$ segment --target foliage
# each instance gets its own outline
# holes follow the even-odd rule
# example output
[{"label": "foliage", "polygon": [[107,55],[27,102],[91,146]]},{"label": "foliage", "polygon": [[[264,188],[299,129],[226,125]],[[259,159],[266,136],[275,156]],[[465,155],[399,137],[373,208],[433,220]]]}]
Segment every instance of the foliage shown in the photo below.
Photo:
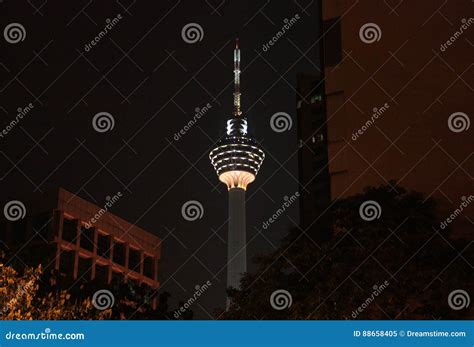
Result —
[{"label": "foliage", "polygon": [[40,279],[42,272],[41,266],[34,268],[27,268],[22,275],[10,267],[0,263],[0,315],[2,319],[11,320],[33,320],[80,319],[104,319],[110,317],[111,310],[100,311],[96,310],[93,306],[90,299],[86,299],[78,303],[72,300],[70,294],[66,291],[50,292],[45,295],[39,295]]}]

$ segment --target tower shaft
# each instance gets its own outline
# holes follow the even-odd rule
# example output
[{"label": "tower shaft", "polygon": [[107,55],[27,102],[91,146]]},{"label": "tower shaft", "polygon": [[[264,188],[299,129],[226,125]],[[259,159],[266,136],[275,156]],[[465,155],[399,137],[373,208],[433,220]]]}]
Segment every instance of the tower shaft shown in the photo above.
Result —
[{"label": "tower shaft", "polygon": [[228,190],[229,196],[229,210],[228,233],[228,249],[227,272],[227,287],[240,288],[240,281],[241,275],[247,271],[246,240],[246,222],[245,199],[245,190],[241,188],[232,188]]}]

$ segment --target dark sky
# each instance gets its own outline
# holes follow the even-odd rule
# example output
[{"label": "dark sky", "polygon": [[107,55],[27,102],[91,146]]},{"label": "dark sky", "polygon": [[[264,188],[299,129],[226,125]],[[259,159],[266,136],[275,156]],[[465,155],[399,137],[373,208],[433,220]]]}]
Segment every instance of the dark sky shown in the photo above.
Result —
[{"label": "dark sky", "polygon": [[[297,148],[295,109],[296,74],[300,72],[318,74],[316,54],[318,31],[317,2],[308,0],[288,1],[120,1],[24,1],[2,0],[0,4],[2,32],[9,23],[19,23],[26,29],[24,41],[12,44],[0,38],[0,120],[3,128],[15,118],[18,109],[32,103],[35,107],[1,141],[1,203],[59,185],[102,207],[106,196],[121,192],[125,195],[113,208],[114,213],[162,237],[163,241],[160,281],[175,299],[187,300],[193,294],[195,285],[211,281],[212,286],[193,308],[198,318],[208,318],[214,308],[225,304],[225,282],[227,198],[225,186],[219,182],[208,159],[209,149],[223,132],[225,121],[232,112],[232,64],[234,40],[238,35],[242,49],[242,105],[255,137],[261,141],[267,156],[260,174],[248,190],[247,219],[248,256],[269,251],[298,219],[297,205],[265,231],[261,226],[282,204],[285,196],[291,196],[297,189],[297,157],[291,155]],[[193,222],[183,220],[181,206],[189,200],[198,200],[204,208],[203,218]],[[270,117],[277,112],[285,112],[292,116],[293,126],[288,132],[276,133],[270,126]],[[92,126],[92,119],[98,112],[108,112],[114,117],[115,126],[111,131],[99,133]],[[195,109],[209,104],[213,107],[177,142],[172,137],[194,117]],[[192,44],[184,42],[181,31],[189,23],[198,23],[203,29],[202,40]],[[123,18],[88,52],[83,48],[103,30],[107,20],[119,15]],[[300,18],[266,53],[261,48],[296,14]]]}]

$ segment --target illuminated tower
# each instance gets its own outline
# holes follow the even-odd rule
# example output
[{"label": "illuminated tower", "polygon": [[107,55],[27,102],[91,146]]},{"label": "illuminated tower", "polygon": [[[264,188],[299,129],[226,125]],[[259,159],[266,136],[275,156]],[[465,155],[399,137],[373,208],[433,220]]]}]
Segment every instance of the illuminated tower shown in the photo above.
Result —
[{"label": "illuminated tower", "polygon": [[242,114],[240,106],[240,52],[238,40],[234,52],[234,91],[233,116],[227,120],[226,135],[209,154],[211,162],[215,169],[220,181],[226,184],[229,192],[228,250],[227,273],[227,287],[240,288],[241,274],[247,271],[245,194],[248,184],[254,181],[265,157],[264,153],[255,140],[248,135],[247,119]]}]

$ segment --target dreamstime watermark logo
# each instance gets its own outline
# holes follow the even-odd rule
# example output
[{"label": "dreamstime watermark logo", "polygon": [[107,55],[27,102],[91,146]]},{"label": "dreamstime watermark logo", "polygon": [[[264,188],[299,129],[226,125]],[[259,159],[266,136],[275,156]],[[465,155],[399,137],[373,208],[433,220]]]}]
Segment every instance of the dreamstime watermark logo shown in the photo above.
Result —
[{"label": "dreamstime watermark logo", "polygon": [[472,201],[474,201],[474,195],[467,196],[469,197],[463,196],[461,199],[462,201],[458,208],[457,208],[452,212],[450,216],[440,223],[440,227],[441,229],[445,229],[449,224],[455,220]]},{"label": "dreamstime watermark logo", "polygon": [[195,111],[196,112],[194,116],[184,127],[174,134],[174,137],[173,137],[175,141],[179,141],[181,138],[183,136],[199,121],[201,117],[205,115],[212,107],[210,103],[207,103],[204,107],[200,108],[196,106]]},{"label": "dreamstime watermark logo", "polygon": [[355,141],[370,127],[375,123],[375,122],[389,107],[388,103],[385,103],[384,105],[378,108],[376,107],[373,108],[373,113],[370,119],[360,128],[354,133],[352,135],[352,140]]},{"label": "dreamstime watermark logo", "polygon": [[106,24],[104,28],[95,36],[93,40],[92,40],[88,43],[84,45],[84,50],[85,52],[89,52],[94,46],[113,29],[117,24],[123,18],[121,14],[118,14],[117,16],[111,19],[109,18],[106,19]]},{"label": "dreamstime watermark logo", "polygon": [[292,18],[289,19],[285,18],[283,22],[284,22],[283,26],[281,28],[269,41],[262,45],[262,51],[267,52],[285,33],[291,29],[294,24],[301,18],[299,14],[295,14]]},{"label": "dreamstime watermark logo", "polygon": [[17,110],[17,114],[15,118],[8,124],[6,126],[0,133],[0,137],[2,138],[8,134],[34,107],[33,103],[29,103],[29,104],[22,108],[20,106]]},{"label": "dreamstime watermark logo", "polygon": [[21,201],[17,200],[12,200],[5,204],[4,209],[4,215],[7,220],[12,221],[17,221],[24,218],[26,215],[26,208],[24,204]]},{"label": "dreamstime watermark logo", "polygon": [[381,207],[378,202],[377,202],[373,200],[368,200],[361,204],[359,209],[359,213],[361,218],[366,221],[372,221],[376,219],[380,218],[382,210]]},{"label": "dreamstime watermark logo", "polygon": [[190,200],[183,204],[181,209],[181,213],[183,217],[186,221],[195,221],[202,218],[204,214],[204,209],[202,204],[198,201],[194,200]]},{"label": "dreamstime watermark logo", "polygon": [[270,297],[270,303],[273,309],[278,310],[282,310],[290,308],[292,304],[292,296],[290,292],[286,290],[282,289],[278,289],[273,292]]},{"label": "dreamstime watermark logo", "polygon": [[89,229],[114,205],[123,195],[120,191],[111,197],[109,196],[106,197],[106,202],[103,208],[100,209],[93,217],[88,220],[85,224],[86,229]]},{"label": "dreamstime watermark logo", "polygon": [[189,44],[193,44],[197,42],[202,40],[204,36],[204,32],[202,26],[196,23],[187,23],[182,29],[181,34],[183,41]]},{"label": "dreamstime watermark logo", "polygon": [[275,212],[267,221],[263,222],[262,227],[264,229],[266,229],[282,215],[286,210],[288,208],[295,202],[300,195],[299,192],[295,192],[294,194],[289,197],[287,196],[284,197],[284,201],[280,208],[276,211]]},{"label": "dreamstime watermark logo", "polygon": [[352,311],[352,318],[354,319],[368,307],[375,299],[377,297],[391,284],[387,281],[386,280],[383,284],[379,285],[374,285],[372,288],[373,290],[371,294],[356,310]]},{"label": "dreamstime watermark logo", "polygon": [[5,334],[5,339],[8,340],[85,340],[85,333],[53,333],[50,328],[46,328],[44,331],[37,333],[17,333],[10,331]]},{"label": "dreamstime watermark logo", "polygon": [[93,117],[92,121],[92,125],[95,131],[102,133],[113,130],[115,123],[114,117],[109,113],[107,112],[99,112]]},{"label": "dreamstime watermark logo", "polygon": [[204,284],[195,286],[195,291],[192,297],[191,297],[178,309],[174,312],[174,316],[177,320],[185,311],[189,309],[190,306],[196,302],[197,298],[201,296],[206,291],[212,284],[209,280]]},{"label": "dreamstime watermark logo", "polygon": [[106,310],[111,308],[114,306],[115,300],[113,293],[108,290],[104,289],[103,289],[96,291],[93,295],[92,299],[92,303],[95,308],[99,310]]},{"label": "dreamstime watermark logo", "polygon": [[448,304],[452,310],[460,310],[469,307],[470,303],[470,297],[468,293],[464,290],[460,289],[456,289],[451,292],[448,296]]},{"label": "dreamstime watermark logo", "polygon": [[470,119],[466,113],[460,112],[454,112],[449,116],[448,121],[448,126],[451,131],[457,133],[463,132],[468,130],[470,126]]},{"label": "dreamstime watermark logo", "polygon": [[270,120],[270,125],[273,131],[278,132],[276,133],[281,133],[285,131],[289,131],[292,127],[293,122],[292,121],[291,117],[288,113],[282,112],[278,112],[273,115],[272,116]]},{"label": "dreamstime watermark logo", "polygon": [[441,52],[445,52],[447,48],[453,44],[474,22],[474,18],[468,18],[467,21],[464,17],[461,21],[461,25],[457,31],[444,43],[443,42],[440,46],[440,50]]},{"label": "dreamstime watermark logo", "polygon": [[380,28],[377,24],[373,23],[367,23],[362,26],[361,27],[359,31],[359,36],[361,41],[367,44],[371,44],[375,42],[380,40],[382,35],[382,32]]},{"label": "dreamstime watermark logo", "polygon": [[4,37],[7,42],[11,44],[15,44],[25,40],[26,36],[26,31],[23,25],[19,23],[9,23],[4,29]]}]

